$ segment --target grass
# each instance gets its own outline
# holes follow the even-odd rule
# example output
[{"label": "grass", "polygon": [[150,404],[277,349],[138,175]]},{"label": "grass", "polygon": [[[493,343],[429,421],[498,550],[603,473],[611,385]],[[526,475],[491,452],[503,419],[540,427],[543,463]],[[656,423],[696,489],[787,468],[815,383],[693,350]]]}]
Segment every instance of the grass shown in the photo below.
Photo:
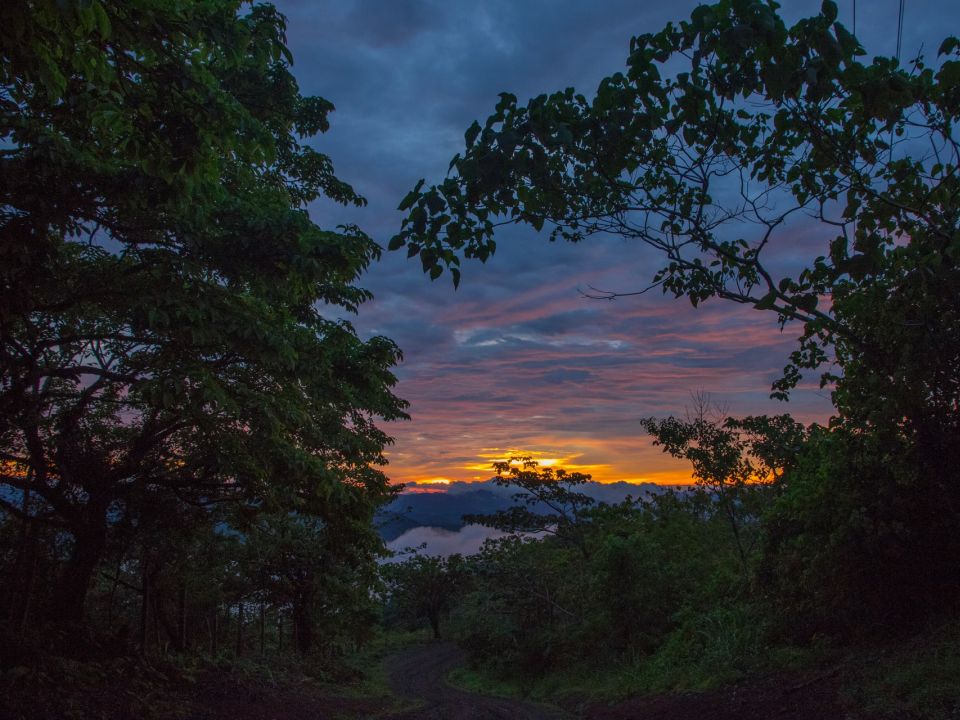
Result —
[{"label": "grass", "polygon": [[864,711],[871,717],[893,720],[957,720],[960,716],[960,621],[953,621],[932,628],[909,641],[876,650],[859,658],[858,669],[846,684],[844,691],[845,700],[850,706]]},{"label": "grass", "polygon": [[654,653],[625,655],[619,657],[585,659],[571,665],[551,670],[536,678],[529,678],[526,683],[516,676],[503,677],[480,668],[466,667],[455,670],[450,679],[452,683],[465,690],[496,696],[527,699],[571,705],[619,701],[636,695],[652,695],[679,692],[702,692],[716,689],[748,677],[783,671],[800,671],[823,663],[835,652],[828,648],[803,649],[792,647],[770,647],[753,638],[746,642],[736,636],[737,626],[731,625],[734,636],[729,638],[727,628],[723,625],[720,632],[704,632],[697,628],[681,627]]},{"label": "grass", "polygon": [[724,623],[722,633],[711,626],[682,629],[654,654],[623,657],[599,666],[595,660],[552,671],[523,685],[517,676],[503,678],[479,668],[460,667],[449,676],[452,684],[465,690],[494,696],[571,704],[615,701],[638,695],[712,690],[741,679],[782,672],[802,674],[829,665],[841,667],[842,700],[852,720],[960,720],[960,619],[936,625],[912,639],[875,646],[842,649],[823,641],[806,648],[766,645],[742,634],[745,622]]},{"label": "grass", "polygon": [[60,720],[79,720],[90,718],[142,717],[146,720],[170,720],[194,717],[195,687],[213,677],[229,678],[226,682],[242,687],[266,686],[272,689],[309,687],[321,696],[362,703],[369,700],[370,712],[364,711],[364,717],[385,716],[410,709],[410,702],[393,696],[382,658],[393,652],[428,639],[429,632],[383,632],[358,652],[323,659],[320,655],[301,659],[293,650],[283,655],[251,653],[239,659],[227,653],[214,658],[201,653],[174,654],[149,657],[126,655],[107,660],[82,662],[55,655],[37,653],[31,666],[17,666],[0,673],[0,716],[14,720],[34,720],[38,718],[56,718]]},{"label": "grass", "polygon": [[448,681],[455,687],[469,692],[498,697],[517,699],[524,697],[519,682],[496,678],[491,674],[479,669],[462,666],[453,670],[448,677]]}]

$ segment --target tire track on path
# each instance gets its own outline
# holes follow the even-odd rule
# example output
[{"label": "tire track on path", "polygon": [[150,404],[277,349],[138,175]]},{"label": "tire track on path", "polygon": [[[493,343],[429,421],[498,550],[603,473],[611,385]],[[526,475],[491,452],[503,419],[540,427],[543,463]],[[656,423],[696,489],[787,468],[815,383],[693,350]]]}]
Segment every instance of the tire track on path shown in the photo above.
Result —
[{"label": "tire track on path", "polygon": [[396,695],[421,703],[421,707],[391,716],[389,720],[570,720],[572,716],[550,707],[517,700],[482,695],[455,688],[447,683],[446,678],[449,673],[464,662],[465,653],[452,642],[437,642],[410,648],[388,658],[386,664],[391,689]]}]

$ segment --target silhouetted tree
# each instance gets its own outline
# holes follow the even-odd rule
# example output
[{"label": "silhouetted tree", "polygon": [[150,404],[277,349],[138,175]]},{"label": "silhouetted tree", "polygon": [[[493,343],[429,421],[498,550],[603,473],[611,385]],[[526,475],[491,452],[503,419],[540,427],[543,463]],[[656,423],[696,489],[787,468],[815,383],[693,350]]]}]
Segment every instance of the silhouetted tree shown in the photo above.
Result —
[{"label": "silhouetted tree", "polygon": [[390,393],[398,349],[384,337],[361,341],[349,323],[326,315],[325,305],[353,312],[369,295],[354,284],[380,248],[356,227],[325,231],[310,220],[304,206],[319,196],[362,206],[364,200],[334,176],[330,160],[298,140],[328,129],[329,101],[300,95],[291,71],[283,18],[272,6],[235,1],[92,3],[5,3],[0,10],[0,137],[6,138],[0,161],[0,509],[21,521],[65,534],[70,548],[51,600],[54,619],[69,624],[82,620],[88,589],[115,522],[134,501],[162,495],[199,506],[230,500],[264,508],[289,508],[304,503],[321,516],[362,515],[388,492],[381,451],[388,439],[373,420],[402,418],[404,404]]},{"label": "silhouetted tree", "polygon": [[443,615],[450,609],[466,578],[466,569],[462,556],[454,554],[448,557],[429,556],[417,554],[402,562],[383,565],[382,573],[387,585],[386,591],[390,601],[400,613],[411,619],[427,619],[435,639],[441,637],[441,622]]},{"label": "silhouetted tree", "polygon": [[[892,576],[875,575],[860,588],[906,587],[900,607],[932,607],[938,597],[959,595],[955,560],[960,554],[960,239],[960,137],[960,40],[949,36],[938,49],[936,64],[879,57],[866,64],[859,41],[837,20],[836,3],[825,0],[820,13],[789,26],[776,14],[777,4],[755,0],[726,0],[697,8],[686,21],[632,39],[626,69],[602,80],[592,101],[571,88],[522,103],[505,92],[489,119],[466,130],[466,150],[453,158],[448,178],[433,187],[420,184],[400,202],[407,215],[390,245],[417,256],[433,279],[449,268],[456,286],[462,257],[485,260],[494,252],[496,228],[512,223],[551,228],[551,238],[580,242],[598,234],[615,234],[655,249],[659,258],[634,289],[591,293],[606,299],[659,289],[696,305],[715,297],[773,312],[781,325],[801,324],[799,344],[772,390],[784,399],[806,370],[820,369],[838,413],[831,423],[845,437],[840,491],[851,508],[864,508],[867,525],[905,528],[887,535],[892,557],[923,559],[888,564]],[[804,256],[790,269],[770,258],[788,243]],[[807,249],[789,237],[802,217],[817,240]],[[879,450],[886,459],[877,465],[870,454]],[[862,520],[847,516],[851,531]],[[851,556],[850,575],[861,571]],[[827,532],[820,520],[809,529]]]}]

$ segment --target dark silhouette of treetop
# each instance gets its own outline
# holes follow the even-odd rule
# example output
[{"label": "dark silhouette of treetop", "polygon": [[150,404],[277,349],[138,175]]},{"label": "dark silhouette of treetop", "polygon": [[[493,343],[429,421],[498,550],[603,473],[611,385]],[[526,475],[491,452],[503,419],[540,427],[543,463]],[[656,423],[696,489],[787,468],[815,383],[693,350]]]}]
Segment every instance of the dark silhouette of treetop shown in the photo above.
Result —
[{"label": "dark silhouette of treetop", "polygon": [[305,204],[322,195],[343,203],[363,204],[363,199],[334,175],[331,160],[302,141],[327,129],[331,102],[299,94],[285,40],[285,20],[272,6],[230,2],[92,2],[5,3],[0,10],[0,198],[0,484],[24,495],[23,503],[0,491],[0,507],[25,521],[66,531],[73,547],[52,606],[59,619],[80,620],[89,583],[118,518],[147,512],[160,496],[199,506],[230,499],[253,507],[361,517],[392,491],[378,467],[387,438],[373,420],[403,418],[404,403],[390,393],[399,350],[385,337],[362,341],[349,324],[324,311],[330,305],[353,311],[369,296],[356,279],[379,254],[379,246],[355,226],[326,230],[309,218]]}]

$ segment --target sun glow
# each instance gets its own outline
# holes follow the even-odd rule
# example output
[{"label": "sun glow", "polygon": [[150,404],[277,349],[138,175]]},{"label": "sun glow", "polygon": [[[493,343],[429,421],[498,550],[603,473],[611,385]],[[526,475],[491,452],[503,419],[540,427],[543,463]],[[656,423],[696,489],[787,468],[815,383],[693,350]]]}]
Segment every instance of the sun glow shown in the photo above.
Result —
[{"label": "sun glow", "polygon": [[536,462],[541,468],[556,467],[572,472],[579,472],[592,475],[595,481],[604,482],[610,474],[610,466],[606,464],[588,463],[583,462],[583,452],[559,453],[555,450],[534,450],[523,448],[483,448],[476,456],[476,461],[461,466],[461,470],[477,473],[485,473],[487,478],[493,474],[493,464],[507,462],[515,466],[521,462],[520,458],[529,458]]},{"label": "sun glow", "polygon": [[495,477],[494,462],[510,462],[513,458],[530,457],[542,468],[560,469],[590,475],[593,482],[604,484],[619,482],[675,486],[690,484],[693,480],[688,463],[669,457],[658,448],[633,440],[611,449],[608,443],[592,439],[564,437],[536,445],[489,445],[470,450],[460,447],[427,463],[410,462],[414,459],[407,453],[389,453],[391,465],[388,471],[392,482],[410,484],[407,491],[428,492],[443,492],[460,483],[483,482]]}]

